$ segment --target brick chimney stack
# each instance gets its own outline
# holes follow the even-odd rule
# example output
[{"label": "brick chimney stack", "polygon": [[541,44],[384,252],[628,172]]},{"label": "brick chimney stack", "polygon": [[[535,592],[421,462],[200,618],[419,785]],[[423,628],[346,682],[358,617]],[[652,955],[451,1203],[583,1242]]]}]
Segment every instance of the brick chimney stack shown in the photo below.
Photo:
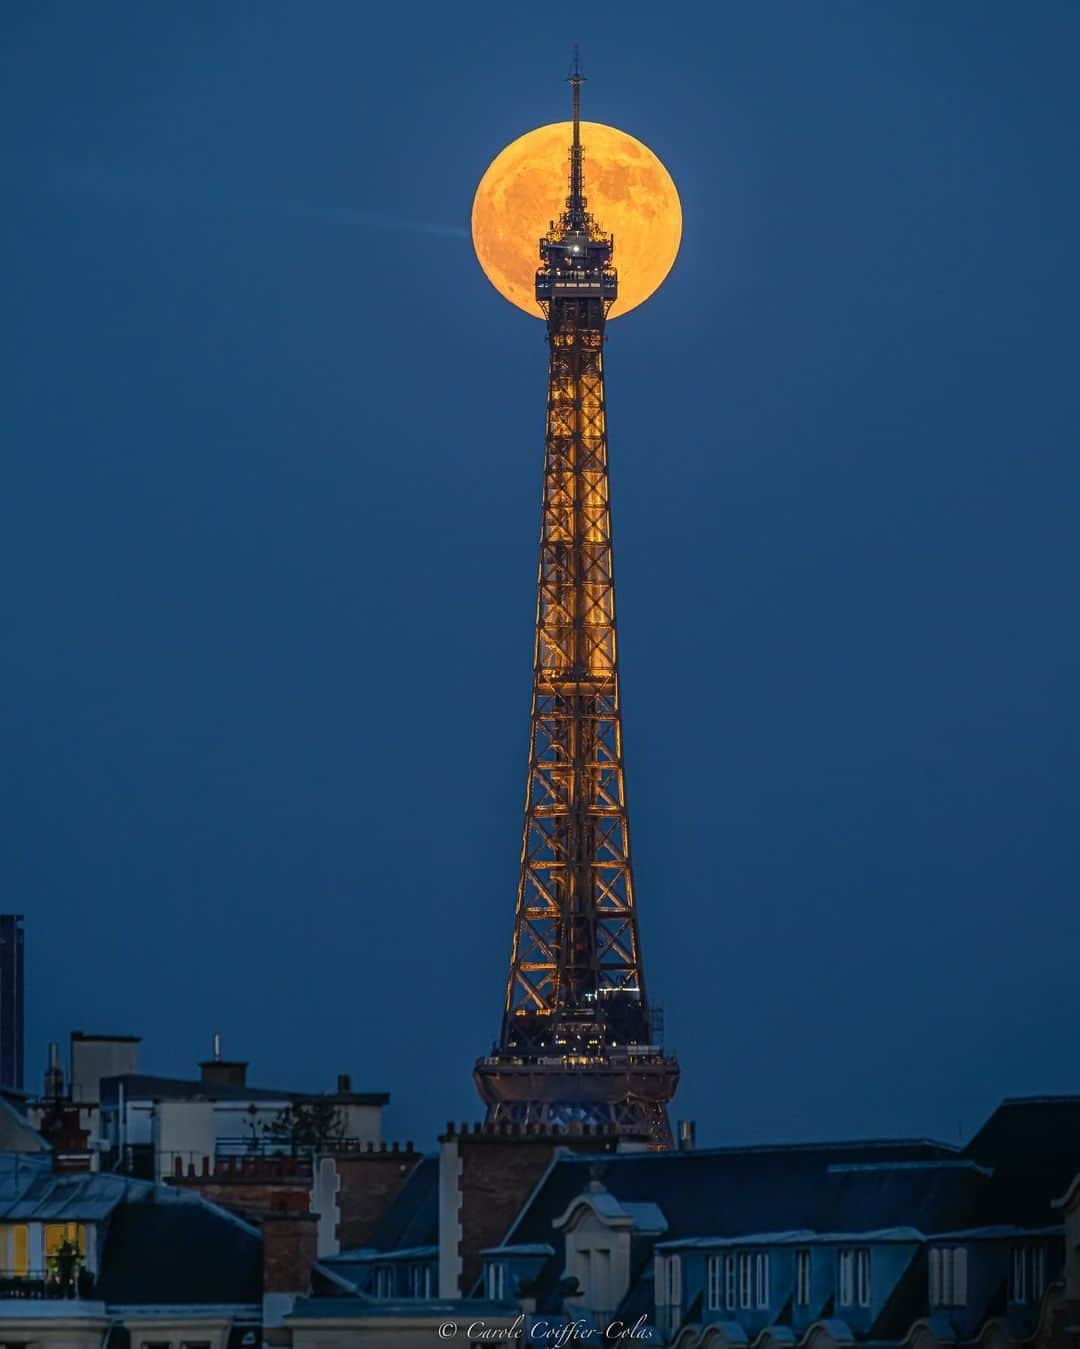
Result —
[{"label": "brick chimney stack", "polygon": [[282,1210],[264,1214],[261,1224],[263,1247],[263,1315],[264,1339],[267,1344],[286,1344],[290,1342],[287,1331],[283,1329],[283,1320],[292,1310],[297,1298],[310,1295],[313,1269],[317,1256],[317,1236],[318,1214]]}]

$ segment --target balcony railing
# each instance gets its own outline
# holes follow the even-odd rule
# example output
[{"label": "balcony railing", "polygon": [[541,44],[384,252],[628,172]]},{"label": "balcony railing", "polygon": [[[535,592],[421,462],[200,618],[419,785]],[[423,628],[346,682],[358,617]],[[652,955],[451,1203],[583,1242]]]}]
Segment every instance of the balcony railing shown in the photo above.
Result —
[{"label": "balcony railing", "polygon": [[93,1276],[84,1269],[65,1281],[52,1270],[31,1270],[24,1274],[0,1273],[0,1300],[42,1300],[85,1299],[92,1295],[94,1284]]}]

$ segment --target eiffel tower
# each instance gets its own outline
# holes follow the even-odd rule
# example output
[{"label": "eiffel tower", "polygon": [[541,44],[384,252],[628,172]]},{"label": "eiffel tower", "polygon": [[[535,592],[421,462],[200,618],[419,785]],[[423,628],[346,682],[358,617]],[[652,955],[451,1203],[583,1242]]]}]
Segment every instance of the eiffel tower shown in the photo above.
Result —
[{"label": "eiffel tower", "polygon": [[659,1045],[647,998],[634,897],[623,761],[605,410],[603,355],[607,314],[618,293],[612,241],[587,210],[580,118],[581,75],[576,55],[571,73],[573,128],[565,209],[540,242],[535,297],[546,318],[549,352],[546,439],[529,760],[522,850],[514,933],[500,1040],[492,1055],[477,1060],[473,1078],[487,1109],[487,1123],[571,1127],[578,1123],[646,1137],[655,1148],[671,1146],[667,1107],[679,1082],[678,1062]]}]

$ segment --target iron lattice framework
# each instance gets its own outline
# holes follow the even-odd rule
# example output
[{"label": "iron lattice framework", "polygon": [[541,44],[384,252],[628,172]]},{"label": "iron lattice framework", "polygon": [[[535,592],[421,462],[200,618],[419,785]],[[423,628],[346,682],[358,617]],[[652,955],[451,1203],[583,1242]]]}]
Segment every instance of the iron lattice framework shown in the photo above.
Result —
[{"label": "iron lattice framework", "polygon": [[678,1083],[678,1063],[655,1043],[642,966],[633,888],[622,747],[605,409],[603,350],[607,313],[618,292],[612,241],[591,218],[584,193],[584,153],[580,137],[580,76],[575,59],[569,195],[562,215],[541,241],[535,294],[547,320],[549,355],[547,422],[528,780],[516,918],[500,1043],[491,1056],[478,1061],[474,1075],[491,1123],[566,1125],[578,1121],[646,1135],[657,1148],[671,1145],[666,1107]]}]

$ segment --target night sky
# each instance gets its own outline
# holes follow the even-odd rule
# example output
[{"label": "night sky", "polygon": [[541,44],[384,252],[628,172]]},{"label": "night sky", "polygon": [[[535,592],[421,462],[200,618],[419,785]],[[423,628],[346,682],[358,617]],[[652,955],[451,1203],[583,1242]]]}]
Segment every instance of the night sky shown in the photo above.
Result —
[{"label": "night sky", "polygon": [[10,4],[2,18],[3,488],[0,497],[3,789],[2,909],[27,915],[29,1085],[38,1087],[47,1040],[83,1030],[143,1034],[145,1070],[190,1075],[217,1030],[257,1083],[320,1089],[348,1070],[357,1088],[390,1090],[389,1135],[429,1144],[446,1120],[480,1117],[469,1071],[497,1032],[512,927],[525,773],[546,367],[543,327],[503,302],[481,274],[466,233],[473,189],[494,153],[528,128],[566,117],[568,47],[582,43],[585,115],[643,138],[670,167],[685,206],[684,247],[663,290],[609,330],[608,397],[629,790],[646,969],[684,1073],[672,1116],[696,1118],[702,1142],[927,1132],[955,1142],[1003,1096],[1076,1090],[1077,776],[1080,758],[1077,157],[1079,7],[1072,3],[829,3],[373,6],[323,0],[318,4]]}]

